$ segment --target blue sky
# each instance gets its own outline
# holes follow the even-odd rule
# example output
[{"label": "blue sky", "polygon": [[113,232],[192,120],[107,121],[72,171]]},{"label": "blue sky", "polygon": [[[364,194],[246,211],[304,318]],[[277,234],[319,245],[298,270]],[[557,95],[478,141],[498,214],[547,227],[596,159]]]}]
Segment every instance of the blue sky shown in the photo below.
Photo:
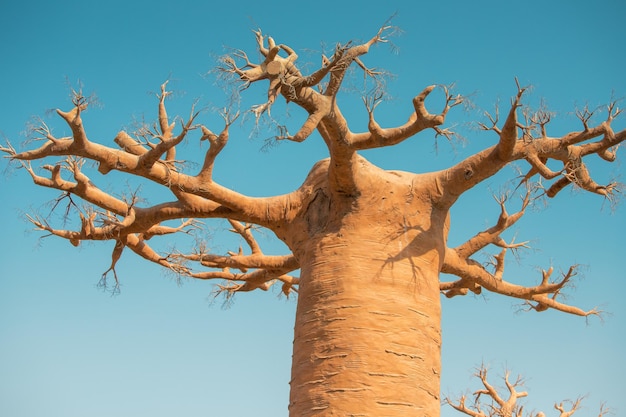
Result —
[{"label": "blue sky", "polygon": [[[457,92],[470,96],[475,107],[455,112],[449,120],[466,139],[451,146],[425,133],[397,147],[368,152],[365,157],[385,168],[420,172],[443,168],[494,142],[493,134],[478,131],[471,122],[484,121],[483,114],[499,101],[505,107],[515,92],[515,78],[534,87],[525,102],[536,105],[543,99],[556,116],[550,131],[554,137],[581,128],[572,111],[587,104],[592,108],[626,95],[624,3],[620,1],[441,1],[389,1],[374,3],[323,0],[295,5],[261,2],[118,1],[100,2],[1,2],[0,7],[1,138],[19,145],[29,119],[38,115],[62,134],[64,127],[47,110],[69,107],[69,84],[96,94],[100,103],[83,116],[91,139],[109,144],[117,132],[139,118],[156,119],[154,93],[166,79],[176,94],[169,104],[170,114],[187,115],[194,101],[210,110],[228,103],[210,70],[226,48],[242,48],[255,57],[253,30],[258,28],[295,49],[312,70],[319,63],[319,52],[331,50],[335,42],[369,39],[392,13],[403,34],[393,39],[394,47],[378,45],[363,61],[396,74],[388,86],[392,99],[377,108],[378,121],[385,126],[400,122],[410,113],[411,98],[429,84],[454,84]],[[0,240],[0,415],[14,417],[44,415],[54,417],[91,416],[286,416],[295,302],[270,293],[242,294],[228,310],[210,301],[212,283],[187,281],[180,285],[156,268],[126,253],[117,268],[122,280],[122,294],[113,297],[95,287],[110,258],[110,243],[73,247],[66,242],[39,236],[24,219],[24,212],[48,213],[55,193],[35,188],[23,170],[13,170],[1,161],[3,236]],[[519,240],[531,240],[533,248],[507,264],[506,278],[531,285],[540,277],[539,268],[567,269],[571,264],[581,264],[581,278],[568,301],[587,309],[597,305],[609,312],[602,320],[571,317],[558,312],[518,313],[515,301],[495,295],[444,300],[442,394],[454,395],[477,387],[470,374],[482,362],[489,364],[494,378],[506,368],[527,377],[528,408],[552,412],[552,402],[587,394],[581,415],[593,415],[603,401],[622,415],[626,368],[623,351],[626,317],[623,234],[626,229],[625,203],[614,208],[600,197],[567,190],[549,205],[529,212],[513,232]],[[268,196],[297,188],[314,162],[326,156],[319,137],[263,151],[263,133],[251,138],[249,124],[234,130],[215,174],[220,182],[247,194]],[[451,244],[460,242],[494,222],[499,209],[492,198],[516,172],[511,168],[462,198],[453,210]],[[363,130],[364,111],[358,92],[345,92],[343,110],[355,130]],[[600,183],[625,177],[623,161],[610,165],[593,162],[589,168]],[[237,246],[222,223],[208,224],[214,250],[222,253]],[[247,90],[244,105],[265,101],[263,85]],[[268,254],[284,250],[267,234],[258,238]],[[221,120],[208,110],[201,120],[214,130],[221,130]],[[126,186],[122,177],[96,178],[100,186],[111,184]],[[186,156],[198,155],[198,144],[190,139]],[[144,196],[154,204],[159,197],[146,186]],[[614,123],[619,130],[625,127],[623,116]],[[445,407],[441,416],[456,415]],[[288,106],[294,119],[301,113]],[[252,168],[241,170],[243,160]],[[275,114],[286,108],[278,103]]]}]

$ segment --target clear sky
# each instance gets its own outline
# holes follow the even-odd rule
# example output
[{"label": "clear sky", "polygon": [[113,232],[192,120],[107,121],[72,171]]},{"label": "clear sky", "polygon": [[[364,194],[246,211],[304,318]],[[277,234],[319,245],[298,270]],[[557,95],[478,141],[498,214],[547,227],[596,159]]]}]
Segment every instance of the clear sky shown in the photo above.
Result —
[{"label": "clear sky", "polygon": [[[495,142],[495,134],[477,130],[471,122],[484,121],[483,111],[492,111],[498,100],[505,108],[516,91],[515,78],[534,87],[526,102],[535,105],[543,100],[556,115],[550,133],[555,136],[581,128],[572,111],[587,104],[592,108],[626,95],[625,8],[623,1],[395,1],[235,2],[147,1],[7,1],[0,2],[0,134],[17,146],[26,138],[22,135],[30,118],[38,115],[62,134],[65,128],[47,110],[58,107],[69,109],[69,86],[82,82],[85,92],[96,94],[100,103],[83,116],[91,139],[110,145],[116,133],[137,119],[156,120],[155,92],[166,79],[175,93],[169,111],[185,117],[195,100],[207,109],[227,105],[227,98],[210,71],[227,48],[242,48],[255,58],[253,30],[259,28],[297,51],[306,71],[317,67],[321,50],[330,51],[336,42],[369,39],[392,13],[403,34],[393,39],[395,49],[381,44],[362,60],[369,66],[383,68],[396,75],[388,87],[393,99],[380,105],[376,115],[383,126],[404,121],[411,109],[411,98],[429,84],[455,84],[457,92],[470,96],[475,108],[457,110],[449,120],[466,139],[451,146],[426,132],[398,147],[368,152],[365,157],[386,168],[420,172],[443,168]],[[48,213],[55,193],[34,187],[24,171],[11,169],[6,161],[0,163],[2,237],[0,241],[0,415],[9,417],[210,416],[286,417],[295,301],[279,298],[276,292],[242,294],[228,310],[210,301],[212,283],[186,281],[181,286],[157,268],[126,252],[117,268],[123,284],[118,297],[98,290],[95,285],[110,262],[111,243],[84,245],[76,249],[64,241],[42,237],[24,219],[24,212]],[[558,272],[579,263],[582,272],[567,301],[584,308],[599,306],[608,312],[603,319],[571,317],[559,312],[519,313],[516,301],[492,294],[444,300],[442,394],[454,395],[477,388],[470,375],[481,362],[489,365],[494,379],[506,368],[527,378],[528,407],[553,415],[552,402],[587,395],[581,415],[594,415],[603,401],[624,416],[626,310],[623,236],[626,229],[625,203],[613,208],[602,197],[568,190],[547,206],[530,211],[512,233],[534,247],[507,265],[506,279],[531,285],[540,278],[540,269],[553,265]],[[215,174],[222,183],[252,195],[270,195],[295,189],[313,163],[326,155],[319,136],[312,136],[303,145],[287,144],[263,151],[263,133],[251,138],[248,124],[235,128]],[[495,222],[498,208],[492,197],[516,174],[511,168],[463,198],[453,210],[451,244],[458,243]],[[346,91],[343,110],[355,131],[364,130],[364,110],[358,95],[359,73],[352,81],[356,92]],[[621,163],[589,165],[599,183],[624,177],[624,151],[620,150]],[[224,223],[207,224],[216,253],[236,249],[237,242],[223,234]],[[264,86],[248,90],[245,105],[264,102]],[[258,238],[268,254],[284,251],[268,234]],[[217,132],[223,126],[219,118],[207,111],[201,120]],[[108,181],[126,184],[120,176],[93,179],[104,188]],[[190,139],[188,156],[199,154],[198,143]],[[154,203],[159,197],[145,188],[145,197]],[[622,116],[614,125],[621,130],[626,124]],[[456,415],[444,407],[443,416]],[[301,114],[289,107],[294,119]]]}]

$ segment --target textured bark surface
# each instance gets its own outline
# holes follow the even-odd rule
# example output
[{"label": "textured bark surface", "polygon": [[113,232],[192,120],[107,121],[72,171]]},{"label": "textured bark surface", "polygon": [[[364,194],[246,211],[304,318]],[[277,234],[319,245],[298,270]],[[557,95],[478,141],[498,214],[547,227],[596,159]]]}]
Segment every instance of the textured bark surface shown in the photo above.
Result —
[{"label": "textured bark surface", "polygon": [[[409,259],[390,264],[381,259],[366,258],[382,246],[371,237],[357,234],[338,239],[333,236],[321,240],[309,267],[303,267],[295,329],[291,384],[290,416],[327,416],[331,415],[396,416],[414,415],[437,416],[439,411],[440,329],[440,306],[438,289],[432,274],[415,276],[410,270]],[[330,255],[339,255],[359,261],[360,265],[334,261]],[[364,239],[366,243],[357,244],[355,239]]]}]

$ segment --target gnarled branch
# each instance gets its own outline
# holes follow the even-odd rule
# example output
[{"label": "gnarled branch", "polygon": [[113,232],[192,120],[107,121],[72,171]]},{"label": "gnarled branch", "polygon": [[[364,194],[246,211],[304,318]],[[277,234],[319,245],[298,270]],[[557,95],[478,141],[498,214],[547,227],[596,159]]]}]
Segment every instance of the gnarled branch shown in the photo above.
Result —
[{"label": "gnarled branch", "polygon": [[[502,379],[506,388],[506,399],[488,380],[488,371],[485,365],[481,365],[476,371],[475,376],[480,380],[482,387],[473,393],[474,400],[472,404],[467,404],[467,395],[461,395],[456,401],[448,396],[444,398],[443,403],[466,415],[474,417],[547,417],[543,412],[535,412],[524,413],[524,407],[518,400],[528,396],[528,391],[518,391],[517,388],[523,386],[524,381],[519,375],[513,383],[509,377],[510,373],[506,371]],[[554,407],[559,413],[558,417],[571,417],[580,407],[583,397],[579,397],[573,401],[567,400],[559,403],[555,403]],[[600,408],[599,417],[606,415],[609,411],[603,403]],[[486,401],[481,400],[486,397]]]},{"label": "gnarled branch", "polygon": [[[542,272],[542,278],[539,284],[534,286],[525,286],[513,283],[504,279],[505,254],[510,251],[528,247],[528,242],[507,242],[500,236],[521,218],[532,199],[531,188],[527,187],[526,192],[522,199],[521,210],[509,216],[505,206],[507,198],[501,196],[498,200],[501,210],[500,215],[495,225],[475,235],[462,244],[454,248],[447,248],[445,253],[442,271],[459,277],[458,281],[440,282],[440,291],[449,298],[460,295],[465,295],[470,291],[478,295],[484,289],[496,293],[523,300],[524,304],[530,309],[540,312],[550,308],[581,316],[597,315],[601,313],[596,309],[586,311],[576,307],[562,303],[558,299],[564,287],[568,285],[576,275],[577,266],[572,266],[560,279],[552,280],[553,268]],[[471,257],[490,245],[497,246],[500,250],[493,258],[492,271]]]}]

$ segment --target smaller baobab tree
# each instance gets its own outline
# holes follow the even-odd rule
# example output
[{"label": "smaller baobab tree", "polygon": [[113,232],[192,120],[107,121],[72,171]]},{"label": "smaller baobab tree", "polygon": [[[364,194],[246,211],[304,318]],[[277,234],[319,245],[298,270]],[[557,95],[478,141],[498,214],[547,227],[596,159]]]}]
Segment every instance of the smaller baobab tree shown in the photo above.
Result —
[{"label": "smaller baobab tree", "polygon": [[[29,218],[38,229],[78,245],[84,241],[114,241],[110,273],[124,249],[182,276],[202,280],[224,280],[219,289],[229,295],[281,285],[285,294],[297,293],[289,410],[292,417],[367,415],[434,417],[440,415],[441,299],[484,291],[516,298],[538,312],[550,309],[585,317],[598,314],[597,308],[585,309],[567,303],[560,294],[576,275],[575,266],[560,277],[548,268],[533,286],[504,277],[505,255],[521,246],[503,236],[523,216],[538,192],[552,199],[569,185],[612,200],[618,184],[600,184],[593,179],[584,160],[597,154],[605,163],[615,161],[619,144],[626,139],[626,130],[614,130],[613,123],[620,112],[615,103],[609,105],[606,118],[599,123],[592,121],[593,112],[579,111],[580,128],[557,138],[549,135],[550,112],[528,110],[523,101],[527,89],[518,84],[503,121],[496,114],[480,126],[494,137],[494,144],[441,171],[417,173],[382,169],[361,156],[362,151],[393,146],[428,131],[439,137],[452,135],[444,125],[449,112],[465,100],[446,87],[426,86],[412,98],[405,123],[383,128],[374,114],[383,101],[380,88],[363,102],[367,122],[361,127],[351,124],[341,111],[343,83],[351,68],[362,69],[378,88],[380,72],[369,69],[361,59],[374,45],[386,42],[391,27],[383,27],[367,42],[339,44],[330,57],[322,56],[320,68],[305,76],[294,49],[256,31],[257,62],[241,50],[222,59],[218,71],[247,87],[254,83],[269,82],[265,103],[251,108],[254,117],[264,117],[280,96],[307,112],[295,133],[282,128],[277,139],[298,143],[308,140],[321,140],[329,155],[313,165],[300,187],[286,194],[264,197],[248,196],[220,183],[213,175],[239,112],[223,111],[224,126],[218,135],[200,121],[200,114],[194,110],[177,125],[166,111],[167,86],[162,86],[154,128],[139,135],[121,130],[108,146],[92,139],[83,118],[89,102],[77,91],[70,110],[57,112],[71,134],[58,138],[45,125],[36,130],[42,143],[38,148],[19,152],[9,144],[0,149],[29,173],[36,185],[60,191],[62,198],[82,200],[75,229],[54,225],[38,215]],[[521,209],[511,215],[505,206],[506,198],[499,199],[500,215],[495,224],[455,247],[448,246],[448,234],[453,223],[449,212],[463,194],[517,161],[528,165],[523,180]],[[213,254],[201,239],[191,239],[192,248],[183,252],[157,249],[159,238],[193,232],[199,219],[226,219],[249,249]],[[112,171],[160,186],[168,197],[156,204],[144,204],[137,193],[122,198],[97,185]],[[199,142],[209,144],[196,172],[178,163],[178,149],[195,134]],[[288,247],[290,254],[267,255],[254,238],[253,227],[267,228]],[[442,108],[433,114],[426,104],[434,91],[443,92]],[[494,264],[485,265],[475,259],[477,255],[495,247]],[[42,175],[32,166],[33,162],[47,160]]]},{"label": "smaller baobab tree", "polygon": [[[476,371],[475,376],[480,380],[482,387],[473,393],[473,401],[468,401],[467,395],[462,395],[456,400],[446,396],[442,402],[463,414],[473,417],[548,417],[550,413],[530,411],[526,412],[519,400],[528,396],[528,391],[518,391],[524,384],[523,378],[518,375],[514,382],[510,380],[510,374],[507,370],[502,378],[506,389],[504,393],[488,381],[488,369],[484,364]],[[556,412],[551,415],[555,417],[570,417],[578,411],[584,398],[579,397],[574,400],[567,400],[553,404]],[[612,411],[602,404],[598,413],[597,417],[602,417],[607,415]]]}]

